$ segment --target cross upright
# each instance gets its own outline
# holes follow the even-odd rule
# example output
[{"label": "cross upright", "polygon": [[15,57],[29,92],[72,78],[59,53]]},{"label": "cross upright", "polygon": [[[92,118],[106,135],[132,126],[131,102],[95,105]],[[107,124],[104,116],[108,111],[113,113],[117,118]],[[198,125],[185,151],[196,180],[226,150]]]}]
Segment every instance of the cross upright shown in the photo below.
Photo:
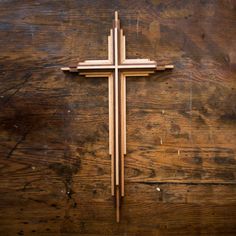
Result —
[{"label": "cross upright", "polygon": [[115,196],[116,208],[116,219],[118,223],[120,220],[120,202],[122,197],[124,197],[124,157],[126,154],[126,78],[130,76],[148,76],[156,71],[161,71],[174,68],[174,66],[172,65],[157,66],[157,63],[148,59],[126,59],[126,43],[123,31],[120,27],[120,22],[118,18],[118,13],[116,10],[115,14],[115,18],[113,22],[113,27],[110,31],[110,35],[108,37],[108,60],[87,60],[83,62],[79,62],[76,67],[64,67],[60,69],[65,72],[76,72],[87,77],[99,77],[108,78],[109,113],[109,153],[111,157],[111,192],[112,196]]}]

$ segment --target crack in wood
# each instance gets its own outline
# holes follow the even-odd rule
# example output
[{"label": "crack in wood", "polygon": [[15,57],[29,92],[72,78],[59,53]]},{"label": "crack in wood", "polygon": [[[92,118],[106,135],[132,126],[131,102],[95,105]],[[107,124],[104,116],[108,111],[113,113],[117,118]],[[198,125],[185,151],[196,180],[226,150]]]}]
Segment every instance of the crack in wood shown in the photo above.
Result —
[{"label": "crack in wood", "polygon": [[7,91],[11,91],[11,90],[16,88],[16,90],[11,94],[3,100],[2,104],[1,104],[2,106],[7,104],[13,96],[19,92],[24,86],[28,81],[29,79],[32,75],[29,71],[29,73],[27,73],[21,78],[25,80],[23,82],[1,92],[0,92],[4,97],[4,93],[9,92]]},{"label": "crack in wood", "polygon": [[21,137],[16,143],[14,146],[7,155],[6,158],[8,158],[8,159],[12,157],[10,156],[12,156],[14,152],[21,143],[25,140],[27,136],[30,132],[32,130],[33,126],[31,126]]}]

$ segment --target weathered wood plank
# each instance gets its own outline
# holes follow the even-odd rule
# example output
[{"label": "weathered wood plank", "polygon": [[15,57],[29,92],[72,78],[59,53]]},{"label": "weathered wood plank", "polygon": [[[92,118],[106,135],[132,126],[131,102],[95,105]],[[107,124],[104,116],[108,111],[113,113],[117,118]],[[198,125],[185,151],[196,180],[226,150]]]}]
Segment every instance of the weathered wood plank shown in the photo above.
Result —
[{"label": "weathered wood plank", "polygon": [[[235,122],[236,112],[235,101],[236,53],[235,1],[168,1],[161,0],[119,1],[73,1],[12,1],[0,1],[0,218],[0,234],[5,236],[20,235],[91,235],[127,235],[131,236],[156,235],[236,235],[236,169]],[[86,79],[75,75],[65,75],[60,71],[60,67],[89,59],[104,59],[107,55],[107,38],[114,11],[118,9],[127,40],[127,57],[132,58],[151,58],[161,64],[175,64],[174,72],[160,72],[148,78],[127,78],[127,155],[125,161],[126,198],[124,200],[121,223],[117,225],[114,218],[114,204],[110,194],[110,159],[108,153],[108,109],[107,78]]]}]

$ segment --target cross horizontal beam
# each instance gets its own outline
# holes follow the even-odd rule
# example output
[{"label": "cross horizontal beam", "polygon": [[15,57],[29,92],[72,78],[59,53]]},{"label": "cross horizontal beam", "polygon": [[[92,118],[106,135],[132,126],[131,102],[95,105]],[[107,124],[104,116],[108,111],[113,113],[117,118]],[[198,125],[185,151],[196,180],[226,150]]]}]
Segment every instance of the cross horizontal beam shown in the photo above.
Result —
[{"label": "cross horizontal beam", "polygon": [[[62,67],[61,70],[65,72],[78,72],[81,70],[114,70],[116,66],[112,65],[88,65],[86,66],[66,67]],[[164,65],[162,66],[158,65],[158,67],[155,63],[155,65],[148,65],[131,64],[129,65],[117,65],[118,69],[135,69],[133,70],[142,69],[153,69],[156,71],[161,71],[169,69],[173,69],[175,67],[172,65]]]}]

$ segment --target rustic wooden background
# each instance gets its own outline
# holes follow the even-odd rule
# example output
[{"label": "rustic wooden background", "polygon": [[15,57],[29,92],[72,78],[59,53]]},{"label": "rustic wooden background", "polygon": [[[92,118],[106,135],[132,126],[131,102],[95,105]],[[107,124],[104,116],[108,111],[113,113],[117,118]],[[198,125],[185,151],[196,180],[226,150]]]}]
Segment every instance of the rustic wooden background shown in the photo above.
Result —
[{"label": "rustic wooden background", "polygon": [[[138,0],[121,1],[63,0],[52,1],[46,0],[34,1],[0,0],[0,7],[0,232],[0,236],[29,235],[62,235],[95,235],[153,236],[166,235],[236,235],[236,146],[235,142],[236,130],[236,2],[232,0],[216,1],[212,0]],[[78,60],[93,59],[105,59],[107,54],[107,37],[115,9],[118,10],[127,39],[127,53],[130,58],[151,58],[161,64],[174,63],[175,69],[171,72],[158,73],[148,78],[129,78],[127,84],[127,154],[125,162],[126,195],[122,207],[122,220],[120,224],[115,224],[115,211],[113,199],[110,195],[110,159],[108,153],[108,109],[107,80],[102,78],[86,79],[77,75],[65,75],[60,71],[60,67],[76,64]]]}]

